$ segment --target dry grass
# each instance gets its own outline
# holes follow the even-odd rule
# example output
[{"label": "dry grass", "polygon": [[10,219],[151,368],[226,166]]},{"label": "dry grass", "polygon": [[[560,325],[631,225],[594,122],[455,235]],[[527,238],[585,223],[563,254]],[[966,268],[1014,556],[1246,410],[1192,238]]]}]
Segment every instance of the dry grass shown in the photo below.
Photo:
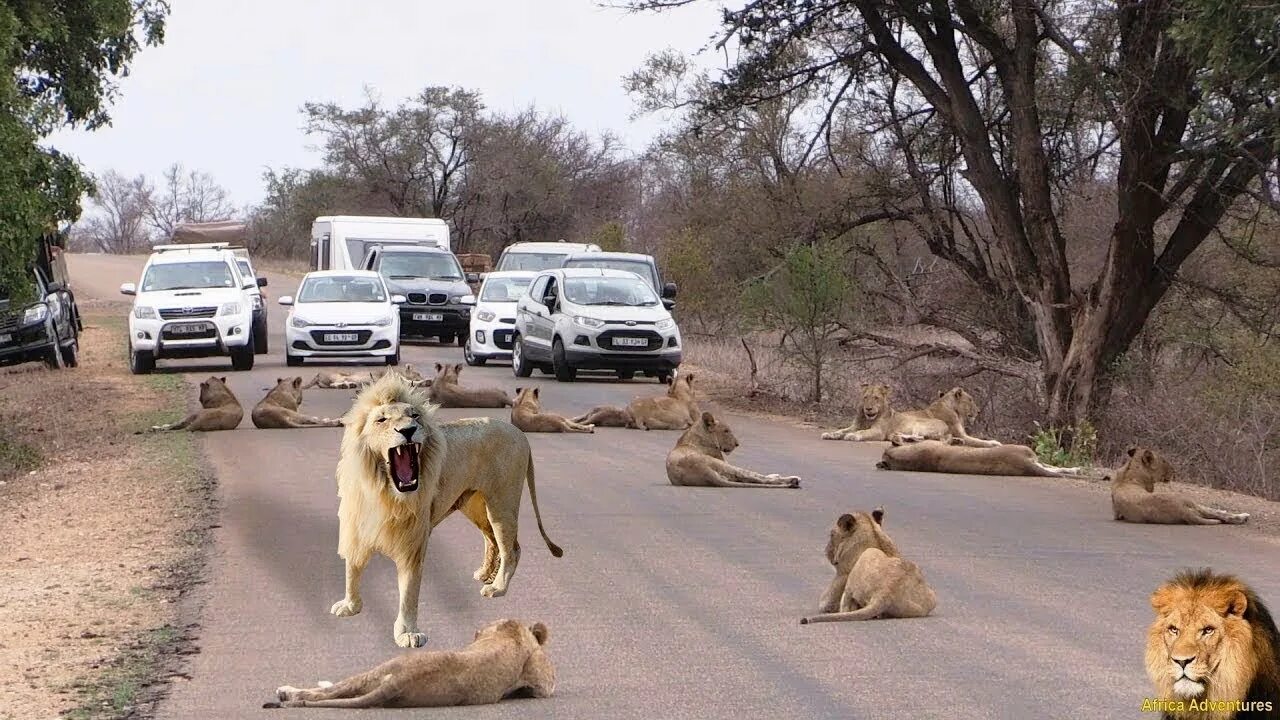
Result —
[{"label": "dry grass", "polygon": [[305,275],[310,269],[309,260],[303,259],[275,258],[254,256],[253,263],[257,272],[266,271],[299,278]]},{"label": "dry grass", "polygon": [[175,645],[185,634],[176,601],[192,581],[202,556],[202,538],[212,506],[210,476],[204,472],[192,437],[183,433],[164,436],[133,435],[131,431],[184,410],[186,387],[176,375],[145,379],[128,375],[121,340],[123,329],[118,318],[89,317],[81,343],[82,367],[57,373],[30,365],[0,372],[0,427],[39,456],[38,467],[16,466],[4,455],[0,467],[10,477],[0,489],[0,665],[13,673],[0,687],[0,718],[114,718],[131,716],[154,698],[153,680],[167,665]]}]

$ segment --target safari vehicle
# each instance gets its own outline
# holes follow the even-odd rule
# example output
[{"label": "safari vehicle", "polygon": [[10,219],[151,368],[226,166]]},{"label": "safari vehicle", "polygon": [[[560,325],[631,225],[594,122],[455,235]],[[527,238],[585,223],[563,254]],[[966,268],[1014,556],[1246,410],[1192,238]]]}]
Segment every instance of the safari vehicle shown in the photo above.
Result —
[{"label": "safari vehicle", "polygon": [[677,288],[676,283],[664,283],[655,258],[646,254],[621,252],[589,252],[571,254],[565,258],[562,267],[607,268],[632,272],[644,279],[656,293],[660,294],[663,304],[669,309],[674,307]]},{"label": "safari vehicle", "polygon": [[549,368],[560,382],[573,381],[579,370],[613,370],[619,379],[628,380],[638,371],[665,381],[678,367],[682,358],[681,337],[676,323],[648,283],[631,272],[610,269],[564,268],[542,272],[532,281],[527,294],[518,301],[512,362],[513,372],[517,377],[528,377],[534,367]]},{"label": "safari vehicle", "polygon": [[456,342],[460,347],[465,343],[475,297],[468,283],[477,280],[475,273],[464,273],[456,257],[451,253],[436,247],[392,244],[369,246],[361,268],[381,275],[390,292],[406,296],[407,301],[400,306],[400,333],[403,338],[435,338],[444,343]]},{"label": "safari vehicle", "polygon": [[308,358],[336,358],[369,357],[381,358],[389,365],[398,365],[400,322],[396,306],[405,300],[404,296],[391,294],[380,276],[372,271],[314,271],[304,276],[296,296],[281,296],[278,304],[293,307],[286,322],[286,365],[299,366]]},{"label": "safari vehicle", "polygon": [[316,218],[312,225],[311,238],[311,270],[350,270],[364,268],[362,263],[371,247],[396,245],[438,248],[447,252],[451,251],[449,226],[444,220],[432,218],[375,217],[369,216],[323,216]]},{"label": "safari vehicle", "polygon": [[145,266],[139,284],[124,283],[120,293],[136,297],[129,317],[130,369],[135,375],[152,372],[158,359],[229,356],[235,370],[249,370],[254,366],[253,302],[251,290],[266,281],[242,274],[235,254],[223,243],[155,246]]},{"label": "safari vehicle", "polygon": [[63,248],[58,245],[61,239],[51,234],[40,241],[36,260],[30,269],[34,289],[33,302],[15,308],[11,302],[11,292],[0,285],[0,367],[34,361],[42,361],[51,368],[75,367],[78,363],[78,337],[82,324],[66,268]]},{"label": "safari vehicle", "polygon": [[235,255],[243,276],[256,278],[256,285],[249,291],[252,296],[254,320],[253,330],[255,353],[259,355],[269,353],[268,313],[266,294],[260,289],[267,286],[266,278],[258,278],[252,264],[248,249],[244,246],[248,239],[248,224],[240,221],[221,221],[202,223],[181,223],[174,230],[170,244],[199,245],[210,247],[226,247]]},{"label": "safari vehicle", "polygon": [[570,243],[561,240],[557,242],[521,242],[510,245],[503,250],[495,269],[499,271],[513,271],[518,270],[538,272],[544,270],[560,267],[567,256],[575,253],[596,252],[600,251],[600,247],[594,244]]}]

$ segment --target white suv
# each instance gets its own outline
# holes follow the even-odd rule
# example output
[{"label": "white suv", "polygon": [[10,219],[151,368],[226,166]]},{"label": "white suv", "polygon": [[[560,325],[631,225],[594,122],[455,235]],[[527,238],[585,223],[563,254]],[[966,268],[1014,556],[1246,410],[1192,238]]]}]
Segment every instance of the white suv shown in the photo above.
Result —
[{"label": "white suv", "polygon": [[550,368],[559,381],[573,381],[578,370],[613,370],[620,379],[626,380],[641,372],[665,381],[681,363],[682,343],[679,330],[670,313],[647,282],[632,272],[608,269],[564,268],[540,272],[531,283],[527,294],[518,301],[512,361],[513,373],[519,377],[528,377],[534,367]]},{"label": "white suv", "polygon": [[242,275],[234,253],[217,244],[157,246],[145,265],[139,284],[124,283],[120,293],[136,297],[129,316],[130,368],[135,375],[153,371],[157,359],[230,356],[234,370],[250,370],[254,363],[252,288],[256,288],[256,279]]}]

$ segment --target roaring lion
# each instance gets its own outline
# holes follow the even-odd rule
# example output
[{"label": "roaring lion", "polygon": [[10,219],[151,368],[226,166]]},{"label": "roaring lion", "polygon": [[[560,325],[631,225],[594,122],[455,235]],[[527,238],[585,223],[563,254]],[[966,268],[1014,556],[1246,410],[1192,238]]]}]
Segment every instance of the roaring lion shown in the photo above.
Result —
[{"label": "roaring lion", "polygon": [[886,448],[876,468],[890,470],[978,475],[1062,477],[1080,476],[1081,468],[1075,467],[1063,468],[1042,463],[1030,447],[1019,445],[1002,445],[991,447],[972,447],[961,445],[957,438],[947,442],[932,440],[913,440],[895,437],[891,447]]},{"label": "roaring lion", "polygon": [[420,647],[427,637],[417,629],[417,610],[423,558],[431,530],[455,510],[459,510],[481,530],[485,540],[484,561],[473,577],[484,583],[480,594],[490,598],[505,594],[520,557],[517,529],[523,486],[527,482],[538,528],[552,555],[560,558],[564,552],[546,535],[536,497],[533,460],[527,436],[508,422],[484,417],[437,423],[434,419],[435,407],[415,391],[409,380],[391,372],[361,392],[342,421],[345,426],[336,473],[340,501],[338,553],[346,562],[346,597],[333,605],[330,612],[340,617],[358,614],[362,606],[359,587],[361,574],[374,551],[389,557],[398,566],[399,610],[392,634],[400,647]]},{"label": "roaring lion", "polygon": [[430,384],[429,399],[444,408],[498,408],[512,406],[513,402],[504,390],[497,388],[464,388],[459,383],[459,377],[463,367],[461,363],[453,365],[445,365],[435,363],[436,376]]},{"label": "roaring lion", "polygon": [[739,444],[731,429],[708,412],[703,412],[696,423],[683,433],[667,457],[666,464],[667,475],[672,485],[685,486],[759,488],[799,488],[801,479],[796,476],[765,475],[731,465],[723,459],[725,454],[733,451]]},{"label": "roaring lion", "polygon": [[574,422],[606,427],[623,427],[647,430],[683,430],[696,424],[700,411],[692,385],[695,375],[691,372],[679,373],[671,380],[666,395],[634,398],[624,409],[614,406],[598,406],[581,416],[574,418]]},{"label": "roaring lion", "polygon": [[155,431],[186,430],[195,432],[227,430],[236,429],[243,418],[243,408],[227,385],[225,377],[211,377],[200,383],[199,399],[201,409],[189,415],[179,422],[153,426],[148,430]]},{"label": "roaring lion", "polygon": [[1157,617],[1148,629],[1145,661],[1147,673],[1154,685],[1165,718],[1185,719],[1280,718],[1280,633],[1270,613],[1252,589],[1234,577],[1203,569],[1182,571],[1155,591],[1150,600]]},{"label": "roaring lion", "polygon": [[550,633],[542,622],[527,626],[515,620],[505,619],[493,623],[477,631],[473,642],[462,650],[443,652],[420,652],[404,655],[335,684],[323,683],[311,690],[284,686],[277,689],[278,703],[266,703],[264,707],[372,708],[385,707],[408,708],[490,704],[512,696],[543,698],[552,696],[555,688],[555,670],[544,648]]},{"label": "roaring lion", "polygon": [[801,618],[800,624],[874,619],[879,617],[898,618],[913,618],[928,616],[936,606],[936,597],[916,564],[902,558],[895,544],[882,529],[884,510],[878,507],[870,514],[860,512],[840,515],[832,529],[826,549],[826,557],[836,570],[835,577],[820,599],[818,615]]},{"label": "roaring lion", "polygon": [[511,423],[524,432],[573,433],[594,433],[594,426],[576,423],[559,414],[542,412],[540,405],[540,388],[535,386],[526,388],[516,387],[517,398],[511,412]]},{"label": "roaring lion", "polygon": [[299,413],[298,409],[302,401],[302,377],[278,378],[276,386],[270,390],[264,398],[256,404],[251,413],[251,419],[255,427],[262,429],[283,429],[317,427],[338,427],[342,424],[340,419],[320,418]]},{"label": "roaring lion", "polygon": [[1171,492],[1155,492],[1155,483],[1167,483],[1174,479],[1175,471],[1169,462],[1149,449],[1135,446],[1128,449],[1129,461],[1111,478],[1113,512],[1116,520],[1136,523],[1209,525],[1225,523],[1230,524],[1242,524],[1249,519],[1248,513],[1235,513],[1201,505],[1182,495]]},{"label": "roaring lion", "polygon": [[968,434],[965,424],[976,418],[980,410],[974,398],[961,387],[938,392],[938,398],[925,409],[899,412],[890,406],[891,389],[888,385],[864,385],[859,415],[850,426],[839,430],[823,433],[821,437],[828,440],[875,441],[891,440],[896,436],[907,438],[940,440],[957,439],[971,447],[993,447],[1001,445],[998,441],[979,439]]}]

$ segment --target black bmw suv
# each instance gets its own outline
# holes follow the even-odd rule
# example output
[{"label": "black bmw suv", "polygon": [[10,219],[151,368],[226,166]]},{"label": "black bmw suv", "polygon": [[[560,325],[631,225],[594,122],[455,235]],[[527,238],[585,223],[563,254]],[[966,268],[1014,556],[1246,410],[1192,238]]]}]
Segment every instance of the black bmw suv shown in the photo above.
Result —
[{"label": "black bmw suv", "polygon": [[477,281],[475,273],[464,273],[456,257],[451,253],[438,247],[401,244],[372,245],[368,250],[361,268],[378,272],[392,293],[406,296],[407,302],[399,306],[401,338],[410,339],[436,338],[443,343],[456,342],[460,347],[464,344],[469,328],[471,312],[476,300],[468,283]]}]

